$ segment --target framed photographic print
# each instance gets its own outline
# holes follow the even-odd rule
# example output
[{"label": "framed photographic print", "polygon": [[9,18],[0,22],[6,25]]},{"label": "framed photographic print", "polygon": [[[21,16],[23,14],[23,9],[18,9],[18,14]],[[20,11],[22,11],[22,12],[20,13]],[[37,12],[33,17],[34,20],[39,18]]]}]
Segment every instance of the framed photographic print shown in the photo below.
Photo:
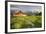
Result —
[{"label": "framed photographic print", "polygon": [[29,2],[17,1],[6,1],[5,4],[5,31],[6,33],[9,32],[21,33],[22,32],[32,32],[45,31],[45,3],[39,2]]}]

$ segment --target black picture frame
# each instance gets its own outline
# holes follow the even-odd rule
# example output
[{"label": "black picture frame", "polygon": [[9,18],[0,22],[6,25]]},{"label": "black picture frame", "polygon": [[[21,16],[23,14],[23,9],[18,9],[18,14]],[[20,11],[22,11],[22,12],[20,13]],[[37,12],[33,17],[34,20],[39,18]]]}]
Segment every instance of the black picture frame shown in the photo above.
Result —
[{"label": "black picture frame", "polygon": [[[45,3],[39,2],[32,2],[20,1],[5,1],[5,33],[20,33],[31,32],[38,32],[45,31]],[[8,32],[8,28],[7,30],[8,26],[7,28],[8,23],[7,25],[8,21],[7,20],[8,16],[7,18],[8,10],[7,11],[8,2],[9,2],[15,2],[26,3],[31,3],[40,4],[44,4],[44,30],[32,31],[28,31],[16,32]]]}]

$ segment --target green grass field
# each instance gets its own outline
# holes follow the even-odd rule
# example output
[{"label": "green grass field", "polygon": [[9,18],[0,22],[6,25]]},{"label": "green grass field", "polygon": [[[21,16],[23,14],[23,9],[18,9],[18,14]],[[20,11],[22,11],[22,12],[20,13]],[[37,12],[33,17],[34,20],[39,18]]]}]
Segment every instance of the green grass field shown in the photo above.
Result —
[{"label": "green grass field", "polygon": [[11,29],[20,29],[23,28],[21,29],[26,28],[40,28],[42,25],[42,17],[40,16],[12,16],[11,19],[10,25]]}]

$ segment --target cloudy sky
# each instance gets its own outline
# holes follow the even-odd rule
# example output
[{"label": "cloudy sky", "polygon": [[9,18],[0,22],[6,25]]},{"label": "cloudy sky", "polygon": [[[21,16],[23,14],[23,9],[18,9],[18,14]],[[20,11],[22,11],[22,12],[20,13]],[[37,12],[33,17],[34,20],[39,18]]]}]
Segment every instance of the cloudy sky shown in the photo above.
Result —
[{"label": "cloudy sky", "polygon": [[42,7],[41,6],[37,6],[27,5],[12,5],[10,6],[11,8],[9,9],[13,10],[17,10],[28,11],[41,11]]}]

